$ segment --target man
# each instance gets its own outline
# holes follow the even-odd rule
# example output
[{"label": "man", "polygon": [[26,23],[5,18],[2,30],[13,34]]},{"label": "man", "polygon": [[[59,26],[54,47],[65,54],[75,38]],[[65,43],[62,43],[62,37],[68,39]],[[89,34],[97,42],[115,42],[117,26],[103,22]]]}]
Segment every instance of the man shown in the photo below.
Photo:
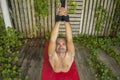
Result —
[{"label": "man", "polygon": [[[54,72],[58,73],[59,72],[67,72],[69,71],[74,60],[75,50],[72,37],[72,32],[69,21],[69,16],[67,14],[67,9],[63,7],[60,7],[58,11],[58,15],[56,17],[56,21],[55,25],[51,34],[51,36],[48,49],[49,61]],[[64,21],[65,26],[66,30],[66,39],[62,37],[63,38],[56,38],[58,37],[60,24],[61,21]]]}]

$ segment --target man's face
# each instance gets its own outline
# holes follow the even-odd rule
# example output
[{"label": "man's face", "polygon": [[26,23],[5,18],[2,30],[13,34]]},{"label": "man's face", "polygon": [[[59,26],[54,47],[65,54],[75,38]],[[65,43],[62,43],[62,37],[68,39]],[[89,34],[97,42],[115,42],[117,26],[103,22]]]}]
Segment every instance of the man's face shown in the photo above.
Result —
[{"label": "man's face", "polygon": [[56,44],[56,52],[59,53],[65,53],[67,49],[66,44],[66,42],[64,38],[58,38]]}]

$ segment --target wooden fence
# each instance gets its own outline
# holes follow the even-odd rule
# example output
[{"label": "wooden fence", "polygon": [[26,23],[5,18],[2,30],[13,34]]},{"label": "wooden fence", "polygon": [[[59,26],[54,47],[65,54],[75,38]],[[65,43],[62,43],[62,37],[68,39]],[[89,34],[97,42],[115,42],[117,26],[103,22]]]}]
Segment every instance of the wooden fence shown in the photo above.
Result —
[{"label": "wooden fence", "polygon": [[[1,7],[0,5],[0,16],[2,16],[2,12]],[[1,3],[1,2],[0,1],[0,3]]]},{"label": "wooden fence", "polygon": [[[12,21],[14,26],[13,27],[19,31],[23,33],[25,38],[34,38],[32,37],[40,38],[44,38],[47,32],[52,30],[53,26],[54,28],[55,21],[56,9],[56,5],[55,0],[51,0],[53,2],[51,3],[50,4],[50,0],[47,1],[49,1],[49,15],[43,19],[40,17],[35,15],[34,2],[34,0],[8,0],[9,7]],[[70,21],[73,33],[73,35],[82,34],[84,34],[97,35],[97,31],[95,30],[96,22],[97,22],[97,18],[95,16],[96,11],[98,6],[100,5],[103,6],[104,9],[106,9],[107,13],[106,12],[107,16],[110,16],[107,21],[104,22],[104,28],[102,29],[102,33],[100,35],[104,36],[108,35],[111,29],[112,21],[115,11],[116,5],[115,0],[73,0],[77,2],[77,6],[78,5],[76,10],[75,13],[69,13],[70,17]],[[64,35],[65,31],[64,24],[62,22],[60,29],[60,33],[63,33]],[[39,25],[38,23],[39,21]]]}]

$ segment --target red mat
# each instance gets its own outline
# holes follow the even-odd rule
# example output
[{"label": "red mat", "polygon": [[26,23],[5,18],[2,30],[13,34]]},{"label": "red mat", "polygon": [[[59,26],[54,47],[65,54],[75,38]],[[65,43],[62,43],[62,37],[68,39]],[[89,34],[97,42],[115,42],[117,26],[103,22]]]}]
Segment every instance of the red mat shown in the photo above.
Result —
[{"label": "red mat", "polygon": [[77,69],[75,62],[75,60],[73,63],[70,69],[67,73],[62,73],[64,72],[57,73],[53,72],[52,67],[51,67],[49,62],[48,59],[48,44],[50,43],[46,42],[45,48],[44,61],[42,71],[42,80],[80,80]]}]

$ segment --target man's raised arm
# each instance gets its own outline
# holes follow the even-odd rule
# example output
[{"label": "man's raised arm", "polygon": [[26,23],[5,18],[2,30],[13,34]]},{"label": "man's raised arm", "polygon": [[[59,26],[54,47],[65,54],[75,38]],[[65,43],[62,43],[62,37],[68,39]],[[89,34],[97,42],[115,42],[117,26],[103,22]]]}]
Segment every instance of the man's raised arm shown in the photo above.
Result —
[{"label": "man's raised arm", "polygon": [[[55,48],[56,48],[56,39],[57,39],[59,33],[59,26],[60,26],[61,19],[62,17],[61,17],[64,14],[61,7],[60,7],[61,5],[59,6],[58,10],[60,10],[58,11],[58,15],[56,15],[55,20],[56,22],[55,22],[55,25],[52,31],[52,33],[51,32],[50,43],[49,43],[48,54],[49,56],[52,55],[55,52]],[[60,11],[60,12],[59,12]]]},{"label": "man's raised arm", "polygon": [[72,53],[70,54],[75,55],[75,50],[73,42],[72,34],[72,30],[69,22],[65,22],[66,32],[67,44],[68,49],[68,53]]},{"label": "man's raised arm", "polygon": [[72,33],[71,25],[70,24],[69,15],[67,13],[67,4],[66,3],[65,8],[64,21],[66,22],[64,22],[66,30],[66,35],[67,43],[68,53],[71,53],[74,57],[75,53],[75,50],[73,42]]},{"label": "man's raised arm", "polygon": [[54,52],[55,54],[56,41],[59,31],[60,21],[59,21],[55,23],[55,26],[52,31],[50,40],[49,44],[48,53],[49,56],[53,54]]}]

